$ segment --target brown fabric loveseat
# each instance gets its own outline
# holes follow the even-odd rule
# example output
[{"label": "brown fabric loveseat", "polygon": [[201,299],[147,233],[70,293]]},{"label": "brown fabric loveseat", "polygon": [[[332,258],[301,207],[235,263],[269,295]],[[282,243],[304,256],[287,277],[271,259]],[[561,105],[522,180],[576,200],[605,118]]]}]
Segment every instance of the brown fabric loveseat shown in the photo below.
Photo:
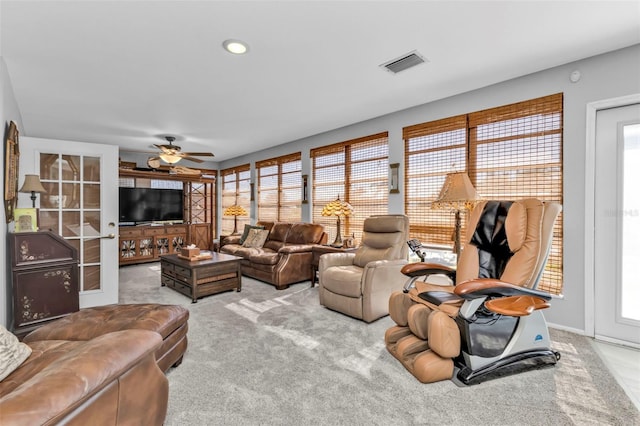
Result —
[{"label": "brown fabric loveseat", "polygon": [[258,222],[255,226],[262,226],[271,231],[262,247],[245,247],[240,244],[240,236],[231,236],[223,238],[221,242],[220,252],[242,257],[242,274],[274,285],[278,289],[285,289],[291,284],[311,279],[312,247],[317,244],[325,244],[327,240],[323,225],[310,223],[268,222]]}]

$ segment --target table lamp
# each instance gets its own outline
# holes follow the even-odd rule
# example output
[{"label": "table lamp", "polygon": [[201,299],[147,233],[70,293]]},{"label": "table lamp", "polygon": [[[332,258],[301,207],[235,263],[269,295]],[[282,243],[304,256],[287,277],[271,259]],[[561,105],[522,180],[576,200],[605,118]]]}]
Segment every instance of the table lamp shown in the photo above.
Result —
[{"label": "table lamp", "polygon": [[438,198],[432,203],[431,208],[455,211],[454,252],[459,259],[460,252],[461,210],[471,210],[475,205],[479,198],[477,193],[468,176],[465,172],[456,172],[447,174],[443,185],[440,191]]},{"label": "table lamp", "polygon": [[234,229],[232,235],[236,235],[238,234],[237,229],[237,216],[244,216],[248,215],[247,211],[241,206],[235,204],[225,209],[223,213],[224,216],[233,216],[234,218]]},{"label": "table lamp", "polygon": [[348,203],[339,199],[339,196],[336,200],[332,201],[325,205],[321,213],[322,216],[337,216],[337,230],[336,237],[334,241],[330,246],[337,247],[342,247],[343,243],[341,235],[341,225],[340,216],[348,216],[352,214],[354,210],[352,206]]},{"label": "table lamp", "polygon": [[31,193],[32,207],[34,208],[36,207],[35,203],[36,199],[36,193],[47,193],[46,189],[42,185],[40,181],[39,175],[30,174],[26,174],[24,182],[19,192],[24,193]]}]

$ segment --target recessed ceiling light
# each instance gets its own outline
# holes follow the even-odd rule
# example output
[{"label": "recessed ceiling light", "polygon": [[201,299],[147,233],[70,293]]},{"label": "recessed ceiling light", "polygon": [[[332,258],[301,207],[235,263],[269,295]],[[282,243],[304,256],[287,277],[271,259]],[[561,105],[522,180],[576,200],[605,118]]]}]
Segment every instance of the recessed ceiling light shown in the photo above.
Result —
[{"label": "recessed ceiling light", "polygon": [[223,41],[223,46],[228,52],[239,55],[247,52],[249,48],[245,42],[239,40],[230,39]]}]

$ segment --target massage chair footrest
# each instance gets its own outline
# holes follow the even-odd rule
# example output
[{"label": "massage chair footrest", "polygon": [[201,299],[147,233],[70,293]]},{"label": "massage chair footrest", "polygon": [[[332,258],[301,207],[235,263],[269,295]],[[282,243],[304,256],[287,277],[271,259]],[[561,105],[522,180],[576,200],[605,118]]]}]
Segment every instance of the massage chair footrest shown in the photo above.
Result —
[{"label": "massage chair footrest", "polygon": [[474,371],[470,368],[464,365],[458,365],[459,369],[454,380],[464,385],[471,385],[525,371],[542,368],[548,366],[555,365],[560,358],[560,354],[555,351],[547,349],[542,350],[528,351],[512,355],[494,362]]}]

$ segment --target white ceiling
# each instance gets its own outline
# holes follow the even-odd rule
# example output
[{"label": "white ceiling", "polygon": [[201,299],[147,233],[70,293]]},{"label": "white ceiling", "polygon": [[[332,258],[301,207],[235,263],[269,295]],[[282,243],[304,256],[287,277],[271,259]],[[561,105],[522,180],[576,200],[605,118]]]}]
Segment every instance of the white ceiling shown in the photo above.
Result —
[{"label": "white ceiling", "polygon": [[[22,135],[120,145],[124,149],[149,150],[152,143],[162,143],[157,135],[176,134],[184,151],[213,151],[217,162],[237,156],[594,55],[640,43],[640,1],[373,1],[104,1],[1,1],[1,52],[6,64],[25,127]],[[378,65],[416,50],[430,61],[394,75]],[[249,54],[234,56],[221,49],[222,42],[229,37],[244,40],[250,45]]]}]

